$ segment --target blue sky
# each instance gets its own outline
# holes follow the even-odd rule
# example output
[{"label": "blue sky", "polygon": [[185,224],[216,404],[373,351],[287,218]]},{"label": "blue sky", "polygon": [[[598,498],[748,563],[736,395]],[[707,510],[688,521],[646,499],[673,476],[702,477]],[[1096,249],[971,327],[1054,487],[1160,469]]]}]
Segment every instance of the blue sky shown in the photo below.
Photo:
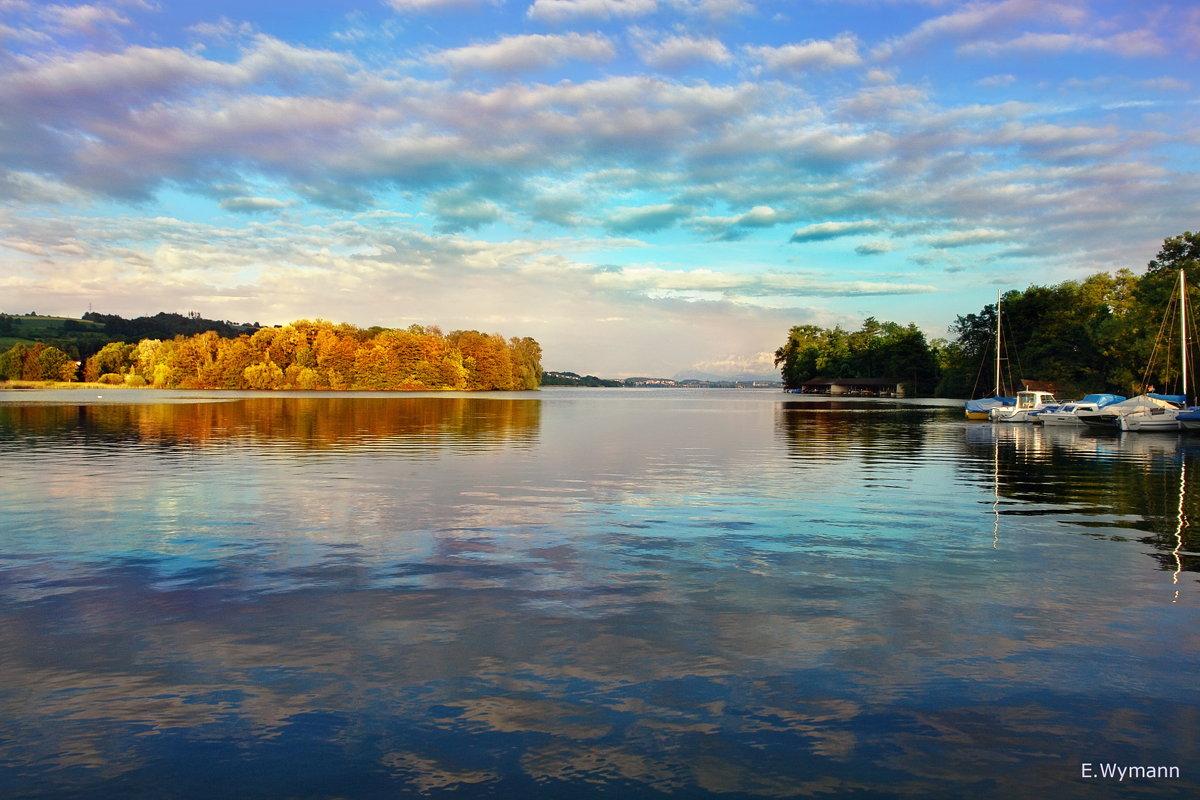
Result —
[{"label": "blue sky", "polygon": [[1125,267],[1140,271],[1166,237],[1199,228],[1197,56],[1200,51],[1200,8],[1193,3],[888,0],[365,0],[361,2],[156,2],[125,0],[77,5],[0,0],[0,311],[78,315],[87,310],[133,315],[168,310],[267,324],[317,317],[365,325],[433,324],[533,336],[543,343],[545,367],[606,375],[771,372],[769,357],[795,323],[857,327],[865,316],[917,324],[934,338],[956,317],[994,300],[996,289],[1052,283]]}]

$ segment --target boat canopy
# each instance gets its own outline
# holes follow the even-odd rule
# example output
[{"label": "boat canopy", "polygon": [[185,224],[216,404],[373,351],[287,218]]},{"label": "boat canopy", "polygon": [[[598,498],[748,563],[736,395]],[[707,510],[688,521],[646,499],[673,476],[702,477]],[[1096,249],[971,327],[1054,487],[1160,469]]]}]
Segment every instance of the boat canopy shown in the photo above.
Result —
[{"label": "boat canopy", "polygon": [[1011,407],[1016,405],[1016,398],[998,397],[976,399],[966,401],[965,406],[967,412],[971,413],[975,412],[982,413],[986,412],[993,408],[1000,407]]},{"label": "boat canopy", "polygon": [[1177,401],[1168,400],[1163,398],[1176,396],[1161,396],[1149,394],[1142,394],[1108,406],[1104,410],[1108,412],[1120,414],[1128,413],[1146,408],[1177,408]]},{"label": "boat canopy", "polygon": [[1154,393],[1150,393],[1146,396],[1156,399],[1179,405],[1186,405],[1187,399],[1186,395],[1171,395]]},{"label": "boat canopy", "polygon": [[1095,403],[1098,409],[1103,407],[1124,401],[1128,398],[1124,396],[1112,394],[1100,393],[1102,394],[1088,394],[1081,399],[1078,403]]}]

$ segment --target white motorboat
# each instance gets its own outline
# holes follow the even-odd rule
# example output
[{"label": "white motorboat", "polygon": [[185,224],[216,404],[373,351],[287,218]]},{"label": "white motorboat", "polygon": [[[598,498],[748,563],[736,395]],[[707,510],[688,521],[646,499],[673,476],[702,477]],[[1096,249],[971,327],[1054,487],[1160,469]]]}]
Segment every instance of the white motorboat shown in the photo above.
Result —
[{"label": "white motorboat", "polygon": [[1141,409],[1122,416],[1118,420],[1118,428],[1123,431],[1146,432],[1180,432],[1180,424],[1176,416],[1184,409],[1181,404],[1170,407]]},{"label": "white motorboat", "polygon": [[1015,405],[992,408],[989,413],[989,419],[994,422],[1029,423],[1034,421],[1034,414],[1050,406],[1059,405],[1051,393],[1042,391],[1022,391],[1017,393]]},{"label": "white motorboat", "polygon": [[1083,424],[1079,417],[1079,413],[1085,411],[1092,412],[1126,399],[1124,396],[1108,394],[1090,394],[1077,401],[1068,401],[1056,407],[1048,407],[1036,413],[1034,421],[1047,425],[1069,425],[1078,426]]}]

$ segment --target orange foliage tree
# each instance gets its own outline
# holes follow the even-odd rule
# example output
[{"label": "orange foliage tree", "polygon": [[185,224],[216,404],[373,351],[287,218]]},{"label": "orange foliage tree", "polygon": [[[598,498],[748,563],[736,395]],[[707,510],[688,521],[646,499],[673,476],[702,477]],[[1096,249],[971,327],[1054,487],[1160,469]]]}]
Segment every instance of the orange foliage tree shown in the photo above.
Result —
[{"label": "orange foliage tree", "polygon": [[319,320],[301,320],[285,326],[261,329],[253,334],[224,339],[211,331],[190,337],[178,336],[171,340],[142,340],[137,346],[109,354],[92,365],[92,371],[107,370],[140,376],[157,388],[217,389],[496,390],[536,390],[542,376],[540,344],[528,337],[505,340],[501,335],[459,330],[444,335],[437,327],[413,326],[407,329],[361,328]]}]

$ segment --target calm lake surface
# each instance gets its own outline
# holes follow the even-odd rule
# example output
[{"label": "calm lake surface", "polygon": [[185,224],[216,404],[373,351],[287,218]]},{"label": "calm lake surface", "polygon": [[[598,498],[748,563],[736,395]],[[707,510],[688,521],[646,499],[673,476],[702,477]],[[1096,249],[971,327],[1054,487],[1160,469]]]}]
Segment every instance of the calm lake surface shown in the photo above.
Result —
[{"label": "calm lake surface", "polygon": [[[1059,430],[962,422],[961,406],[927,401],[829,401],[760,390],[566,390],[487,395],[253,395],[148,391],[0,392],[0,796],[40,798],[469,798],[830,797],[995,798],[1192,797],[1200,790],[1200,528],[1200,437]],[[1179,767],[1179,778],[1081,778],[1081,764]]]}]

